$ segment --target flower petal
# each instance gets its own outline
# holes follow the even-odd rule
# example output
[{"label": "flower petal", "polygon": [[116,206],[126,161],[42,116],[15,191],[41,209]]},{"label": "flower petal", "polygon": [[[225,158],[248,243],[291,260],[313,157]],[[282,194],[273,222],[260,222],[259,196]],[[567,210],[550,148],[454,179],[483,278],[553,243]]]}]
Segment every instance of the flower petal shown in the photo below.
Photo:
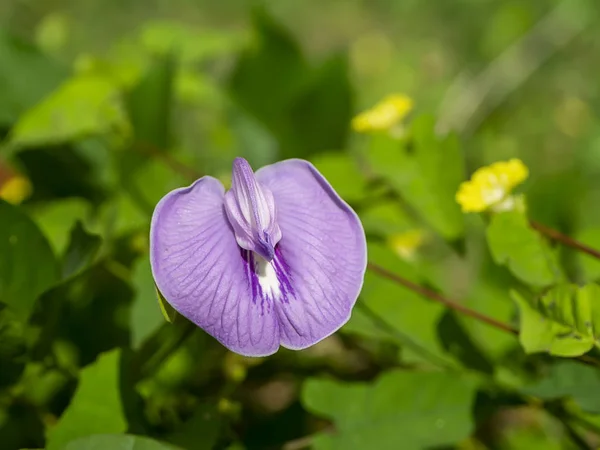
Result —
[{"label": "flower petal", "polygon": [[175,190],[166,195],[158,204],[153,214],[150,238],[150,256],[154,279],[163,296],[178,312],[213,336],[230,350],[248,356],[265,356],[276,352],[279,346],[279,329],[276,315],[272,308],[257,301],[253,295],[247,255],[238,247],[232,228],[227,219],[224,208],[224,188],[219,181],[211,177],[203,177],[189,187]]},{"label": "flower petal", "polygon": [[302,349],[312,345],[333,333],[347,322],[362,286],[367,260],[366,239],[362,225],[356,214],[338,195],[313,165],[306,161],[291,159],[264,167],[255,173],[257,180],[272,191],[277,209],[277,219],[283,235],[276,249],[275,268],[285,295],[283,300],[273,302],[279,319],[281,345],[291,349]]}]

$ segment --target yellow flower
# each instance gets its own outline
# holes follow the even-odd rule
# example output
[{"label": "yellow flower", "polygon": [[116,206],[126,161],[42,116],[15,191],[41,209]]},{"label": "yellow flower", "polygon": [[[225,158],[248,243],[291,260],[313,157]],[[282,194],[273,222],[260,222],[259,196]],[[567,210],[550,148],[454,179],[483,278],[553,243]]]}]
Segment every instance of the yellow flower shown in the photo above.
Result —
[{"label": "yellow flower", "polygon": [[508,161],[497,162],[485,167],[479,168],[472,176],[470,180],[462,183],[456,195],[456,200],[462,208],[462,212],[481,212],[490,208],[495,211],[511,210],[519,207],[522,200],[510,194],[513,189],[528,177],[528,169],[520,159],[512,159]]},{"label": "yellow flower", "polygon": [[394,94],[385,98],[381,101],[371,108],[357,115],[352,121],[352,128],[357,132],[364,133],[382,131],[393,131],[409,113],[413,107],[413,103],[412,99],[404,95],[398,94]]},{"label": "yellow flower", "polygon": [[0,198],[12,204],[19,204],[31,195],[32,191],[32,185],[28,179],[20,175],[15,175],[4,181],[0,186]]},{"label": "yellow flower", "polygon": [[393,235],[389,238],[389,244],[399,257],[407,261],[413,261],[415,258],[417,249],[425,242],[426,234],[423,230],[414,229],[416,230],[411,230],[401,233]]}]

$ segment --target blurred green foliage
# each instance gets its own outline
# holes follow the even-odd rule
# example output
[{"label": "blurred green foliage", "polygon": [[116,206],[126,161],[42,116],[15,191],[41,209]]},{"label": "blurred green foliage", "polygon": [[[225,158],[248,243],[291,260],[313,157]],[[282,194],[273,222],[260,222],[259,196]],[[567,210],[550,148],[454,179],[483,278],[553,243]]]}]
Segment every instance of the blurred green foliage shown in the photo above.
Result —
[{"label": "blurred green foliage", "polygon": [[[454,0],[434,1],[358,0],[182,1],[7,1],[0,3],[0,448],[5,449],[93,450],[258,449],[571,449],[600,447],[600,410],[599,261],[550,241],[530,225],[532,218],[593,246],[600,247],[600,93],[597,83],[600,7],[595,0]],[[361,217],[369,242],[369,262],[505,325],[499,328],[448,307],[370,270],[350,321],[336,334],[302,353],[283,350],[268,358],[251,359],[232,354],[158,300],[148,261],[148,223],[155,205],[167,192],[207,173],[228,182],[233,157],[244,156],[255,168],[289,157],[310,159]],[[529,167],[530,177],[522,187],[528,210],[463,215],[454,195],[478,166],[518,157]],[[392,92],[413,97],[416,107],[394,133],[352,133],[351,118]]]}]

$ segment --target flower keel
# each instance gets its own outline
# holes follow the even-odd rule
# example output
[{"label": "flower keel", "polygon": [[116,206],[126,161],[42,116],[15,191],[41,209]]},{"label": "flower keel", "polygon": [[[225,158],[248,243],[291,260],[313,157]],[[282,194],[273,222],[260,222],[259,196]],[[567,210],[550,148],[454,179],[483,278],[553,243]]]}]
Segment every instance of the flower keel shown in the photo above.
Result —
[{"label": "flower keel", "polygon": [[233,169],[231,189],[225,195],[225,209],[229,220],[234,230],[236,241],[241,248],[255,252],[267,261],[271,261],[274,256],[274,248],[281,238],[281,232],[276,220],[276,211],[273,195],[269,189],[258,183],[250,166],[247,161],[241,158],[236,158]]}]

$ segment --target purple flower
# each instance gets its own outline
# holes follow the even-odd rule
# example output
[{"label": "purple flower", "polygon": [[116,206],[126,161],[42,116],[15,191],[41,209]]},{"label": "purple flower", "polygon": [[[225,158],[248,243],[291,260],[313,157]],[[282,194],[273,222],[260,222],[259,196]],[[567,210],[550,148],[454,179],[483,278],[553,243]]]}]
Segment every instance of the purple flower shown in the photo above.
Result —
[{"label": "purple flower", "polygon": [[312,164],[304,160],[292,159],[265,166],[255,173],[244,158],[236,158],[233,165],[232,188],[226,192],[221,182],[210,176],[202,177],[190,186],[172,191],[159,202],[153,214],[150,236],[150,255],[153,275],[158,288],[166,299],[178,312],[213,336],[230,350],[246,356],[265,356],[275,353],[280,346],[296,350],[307,348],[335,332],[347,321],[361,289],[366,268],[366,241],[363,228],[356,214],[338,195]]}]

